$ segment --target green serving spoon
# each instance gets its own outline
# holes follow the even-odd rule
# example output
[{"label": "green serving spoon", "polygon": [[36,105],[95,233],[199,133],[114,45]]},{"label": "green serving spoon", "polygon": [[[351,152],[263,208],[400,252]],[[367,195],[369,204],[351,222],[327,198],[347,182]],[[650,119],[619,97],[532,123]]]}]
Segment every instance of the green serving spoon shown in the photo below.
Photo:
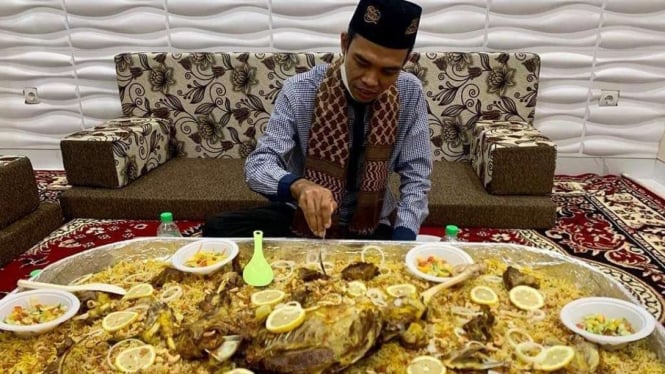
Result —
[{"label": "green serving spoon", "polygon": [[254,232],[254,252],[252,257],[249,262],[245,267],[243,271],[243,278],[246,283],[253,286],[258,287],[266,286],[272,282],[274,278],[273,270],[263,255],[263,250],[262,246],[263,232],[258,230]]}]

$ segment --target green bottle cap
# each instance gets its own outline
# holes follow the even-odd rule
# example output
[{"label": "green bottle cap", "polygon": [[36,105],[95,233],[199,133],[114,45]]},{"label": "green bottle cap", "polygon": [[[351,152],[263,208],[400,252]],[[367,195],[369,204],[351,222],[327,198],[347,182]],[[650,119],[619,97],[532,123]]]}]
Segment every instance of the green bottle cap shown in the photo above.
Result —
[{"label": "green bottle cap", "polygon": [[447,225],[445,228],[445,232],[446,236],[451,237],[457,237],[458,233],[459,233],[459,229],[457,226],[453,225]]},{"label": "green bottle cap", "polygon": [[36,269],[32,271],[31,271],[29,275],[30,275],[31,278],[38,276],[41,272],[41,269]]},{"label": "green bottle cap", "polygon": [[171,212],[164,212],[160,214],[160,218],[161,222],[165,223],[169,223],[173,222],[173,216]]}]

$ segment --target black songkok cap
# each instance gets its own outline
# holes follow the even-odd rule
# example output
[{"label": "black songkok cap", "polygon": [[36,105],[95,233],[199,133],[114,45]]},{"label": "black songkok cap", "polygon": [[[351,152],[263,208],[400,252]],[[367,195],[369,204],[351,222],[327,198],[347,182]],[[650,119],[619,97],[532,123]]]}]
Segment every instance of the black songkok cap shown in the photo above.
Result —
[{"label": "black songkok cap", "polygon": [[349,27],[358,34],[372,42],[388,48],[399,49],[409,49],[413,47],[418,29],[419,22],[422,11],[421,7],[413,3],[403,0],[360,0],[352,18]]}]

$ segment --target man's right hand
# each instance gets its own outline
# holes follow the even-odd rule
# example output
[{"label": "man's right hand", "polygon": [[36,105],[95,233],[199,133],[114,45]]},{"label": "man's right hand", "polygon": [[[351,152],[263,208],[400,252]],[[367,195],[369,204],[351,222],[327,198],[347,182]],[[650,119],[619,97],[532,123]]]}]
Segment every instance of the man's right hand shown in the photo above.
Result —
[{"label": "man's right hand", "polygon": [[330,190],[306,179],[298,179],[291,185],[290,190],[292,195],[303,212],[307,223],[311,231],[319,237],[323,237],[326,229],[330,227],[332,223],[332,214],[337,208],[337,204],[334,199]]}]

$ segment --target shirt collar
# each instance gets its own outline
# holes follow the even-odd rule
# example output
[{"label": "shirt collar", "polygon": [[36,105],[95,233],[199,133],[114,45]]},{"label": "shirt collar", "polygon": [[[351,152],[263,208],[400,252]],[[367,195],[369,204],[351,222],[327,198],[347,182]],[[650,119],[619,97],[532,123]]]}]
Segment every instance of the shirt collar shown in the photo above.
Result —
[{"label": "shirt collar", "polygon": [[345,68],[345,61],[343,61],[340,68],[341,68],[341,75],[344,86],[345,87],[349,97],[353,99],[355,102],[360,103],[357,99],[353,96],[349,87],[347,76]]}]

